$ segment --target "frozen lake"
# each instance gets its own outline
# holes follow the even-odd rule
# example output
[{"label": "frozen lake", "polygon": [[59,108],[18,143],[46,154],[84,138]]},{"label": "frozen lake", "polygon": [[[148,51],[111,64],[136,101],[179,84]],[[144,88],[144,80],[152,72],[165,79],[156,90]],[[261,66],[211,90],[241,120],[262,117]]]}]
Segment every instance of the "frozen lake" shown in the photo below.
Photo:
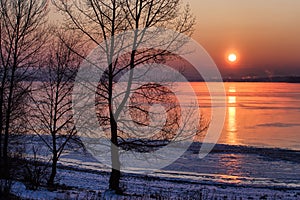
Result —
[{"label": "frozen lake", "polygon": [[[243,145],[259,147],[268,147],[285,148],[297,150],[300,150],[300,84],[284,83],[239,83],[232,82],[228,83],[225,83],[226,97],[226,118],[223,130],[218,143],[233,145]],[[211,104],[210,99],[205,83],[199,82],[191,83],[197,95],[199,102],[199,104],[205,116],[209,116]],[[184,90],[185,85],[181,85],[182,89]],[[186,97],[187,99],[189,94],[188,93]]]},{"label": "frozen lake", "polygon": [[[300,150],[300,84],[288,83],[265,83],[229,82],[224,84],[226,92],[226,117],[223,129],[220,137],[218,143],[232,145],[242,145],[260,147],[283,148],[295,150]],[[197,95],[199,106],[203,114],[207,119],[211,118],[210,112],[211,110],[211,99],[206,86],[205,82],[190,82],[191,85]],[[175,89],[181,92],[180,96],[184,101],[189,102],[191,94],[187,88],[189,83],[178,83]],[[33,85],[37,86],[41,83],[37,82]]]}]

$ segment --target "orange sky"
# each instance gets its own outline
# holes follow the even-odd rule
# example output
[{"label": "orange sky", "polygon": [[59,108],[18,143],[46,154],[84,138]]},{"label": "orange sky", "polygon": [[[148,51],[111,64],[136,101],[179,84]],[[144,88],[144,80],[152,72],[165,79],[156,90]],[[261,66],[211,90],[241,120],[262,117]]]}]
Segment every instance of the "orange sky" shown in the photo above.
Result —
[{"label": "orange sky", "polygon": [[[184,0],[184,2],[189,2],[193,12],[197,18],[196,30],[193,36],[209,53],[215,61],[224,75],[233,74],[240,74],[244,75],[249,74],[265,75],[266,71],[276,74],[296,74],[300,75],[300,1],[296,0],[205,0]],[[224,54],[232,49],[240,55],[239,62],[234,66],[230,66],[226,63]]]},{"label": "orange sky", "polygon": [[[184,3],[189,3],[197,20],[194,34],[192,37],[204,47],[212,57],[224,76],[235,75],[239,76],[244,75],[259,75],[263,76],[267,74],[289,75],[294,74],[300,75],[300,0],[183,0]],[[237,63],[233,65],[228,64],[225,58],[232,50],[239,54]],[[50,19],[57,20],[54,13]]]}]

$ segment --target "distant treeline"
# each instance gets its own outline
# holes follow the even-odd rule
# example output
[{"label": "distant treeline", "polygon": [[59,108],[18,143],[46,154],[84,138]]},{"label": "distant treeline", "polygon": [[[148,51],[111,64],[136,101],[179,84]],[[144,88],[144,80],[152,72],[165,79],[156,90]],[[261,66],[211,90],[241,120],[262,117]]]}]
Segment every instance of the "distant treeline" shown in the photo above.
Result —
[{"label": "distant treeline", "polygon": [[[223,78],[223,81],[226,82],[274,82],[293,83],[300,83],[300,76],[278,76],[276,77],[249,77],[235,78],[227,77]],[[40,70],[40,72],[35,75],[36,76],[31,77],[30,81],[45,81],[47,80],[45,74],[47,74],[47,72],[42,70]],[[187,77],[188,80],[192,82],[204,82],[203,78],[196,79]],[[210,79],[211,82],[214,82],[214,79]],[[70,75],[71,74],[75,72],[70,71]]]},{"label": "distant treeline", "polygon": [[300,76],[279,76],[277,77],[256,77],[238,78],[223,78],[224,82],[278,82],[295,83],[300,83]]},{"label": "distant treeline", "polygon": [[[274,77],[245,77],[237,78],[227,77],[223,77],[223,81],[226,82],[274,82],[293,83],[300,83],[300,76],[276,76]],[[189,81],[194,82],[204,82],[204,80],[201,76],[201,78],[194,78],[190,79],[188,78]],[[216,81],[214,79],[209,79],[208,81],[212,82]]]}]

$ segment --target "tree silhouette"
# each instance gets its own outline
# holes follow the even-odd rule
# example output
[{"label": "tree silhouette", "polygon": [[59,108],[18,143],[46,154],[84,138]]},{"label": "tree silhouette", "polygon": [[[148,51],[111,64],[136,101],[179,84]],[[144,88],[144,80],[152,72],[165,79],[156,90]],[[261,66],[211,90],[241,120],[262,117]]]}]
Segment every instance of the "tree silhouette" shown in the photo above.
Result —
[{"label": "tree silhouette", "polygon": [[[99,46],[104,53],[107,63],[107,69],[104,76],[98,78],[102,80],[97,92],[98,98],[103,108],[103,112],[99,112],[99,123],[108,125],[111,143],[111,152],[112,170],[109,182],[109,188],[118,192],[122,192],[119,187],[120,179],[120,156],[119,151],[120,143],[119,139],[122,134],[119,130],[119,117],[130,97],[133,78],[133,70],[138,66],[142,64],[157,62],[162,63],[172,56],[170,52],[173,48],[177,48],[185,42],[183,41],[178,42],[178,35],[182,33],[189,35],[193,32],[194,19],[191,14],[188,6],[183,8],[179,0],[123,0],[119,1],[113,0],[106,0],[102,1],[96,0],[75,1],[65,0],[53,0],[54,4],[64,15],[66,20],[65,27],[68,29],[76,30],[85,35],[87,41],[91,43],[91,46]],[[161,46],[156,46],[151,49],[138,49],[147,39],[145,36],[145,29],[156,28],[151,39],[155,39],[155,34],[160,34],[160,29],[171,29],[179,33],[169,37],[163,42],[169,44],[169,50],[158,48]],[[129,76],[127,84],[122,92],[123,97],[118,105],[114,103],[115,99],[113,93],[114,86],[120,76],[129,71]],[[123,38],[116,39],[115,36],[125,33],[127,30],[134,30],[134,33],[130,39],[130,44]],[[131,50],[127,55],[121,55],[123,49],[130,46]],[[162,89],[155,86],[151,88]]]},{"label": "tree silhouette", "polygon": [[47,0],[17,0],[13,1],[9,0],[1,0],[0,4],[0,88],[0,154],[1,168],[0,177],[9,178],[9,167],[8,162],[10,150],[9,150],[13,136],[17,135],[24,132],[26,127],[25,118],[27,112],[26,105],[29,96],[28,95],[30,91],[30,77],[34,68],[38,66],[39,62],[39,56],[41,52],[47,36],[45,27],[47,12],[48,14],[47,4]]},{"label": "tree silhouette", "polygon": [[73,120],[72,105],[72,93],[75,76],[80,63],[80,57],[71,51],[69,47],[73,49],[79,49],[79,42],[68,34],[55,32],[50,41],[48,53],[41,69],[42,84],[33,91],[32,98],[34,105],[31,112],[32,114],[32,120],[31,125],[32,129],[42,140],[52,154],[51,161],[51,173],[48,182],[48,187],[53,187],[55,178],[57,171],[57,163],[61,155],[64,151],[66,147],[72,143],[80,144],[80,141],[75,137],[76,131]]}]

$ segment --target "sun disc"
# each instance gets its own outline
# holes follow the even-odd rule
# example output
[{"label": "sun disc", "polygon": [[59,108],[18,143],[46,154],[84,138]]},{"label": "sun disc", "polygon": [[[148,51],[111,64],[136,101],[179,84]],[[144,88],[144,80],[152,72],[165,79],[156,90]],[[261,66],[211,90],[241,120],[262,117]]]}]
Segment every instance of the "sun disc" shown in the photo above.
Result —
[{"label": "sun disc", "polygon": [[237,56],[236,55],[232,53],[233,54],[229,54],[228,59],[228,61],[233,62],[235,62],[237,60]]}]

